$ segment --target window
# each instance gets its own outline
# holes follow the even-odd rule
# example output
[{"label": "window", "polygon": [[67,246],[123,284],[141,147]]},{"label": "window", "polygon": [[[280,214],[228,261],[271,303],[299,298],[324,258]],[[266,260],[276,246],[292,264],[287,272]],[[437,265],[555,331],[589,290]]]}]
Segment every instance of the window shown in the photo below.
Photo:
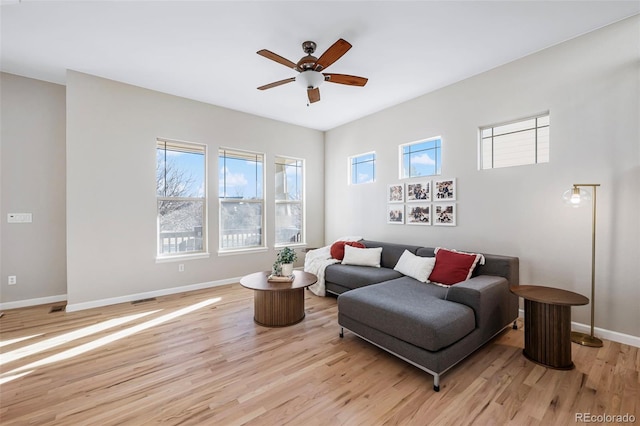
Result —
[{"label": "window", "polygon": [[352,184],[359,184],[375,182],[375,168],[376,156],[375,152],[371,152],[355,156],[349,157],[349,175],[350,177],[349,182]]},{"label": "window", "polygon": [[219,208],[220,234],[219,247],[221,251],[257,248],[264,247],[264,201],[263,197],[264,187],[264,155],[262,154],[226,149],[219,149]]},{"label": "window", "polygon": [[480,128],[480,148],[479,152],[480,158],[479,169],[488,169],[549,162],[549,131],[550,121],[549,112],[542,115],[510,123]]},{"label": "window", "polygon": [[441,175],[441,146],[442,142],[440,136],[426,140],[400,145],[400,179],[434,175]]},{"label": "window", "polygon": [[164,140],[158,140],[156,152],[157,158],[156,178],[157,194],[157,227],[158,231],[157,252],[158,257],[162,257],[197,253],[206,251],[206,186],[206,147],[202,145]]},{"label": "window", "polygon": [[304,194],[303,183],[303,173],[304,171],[303,160],[281,157],[275,157],[275,164],[275,244],[281,246],[304,242],[304,209],[303,198]]}]

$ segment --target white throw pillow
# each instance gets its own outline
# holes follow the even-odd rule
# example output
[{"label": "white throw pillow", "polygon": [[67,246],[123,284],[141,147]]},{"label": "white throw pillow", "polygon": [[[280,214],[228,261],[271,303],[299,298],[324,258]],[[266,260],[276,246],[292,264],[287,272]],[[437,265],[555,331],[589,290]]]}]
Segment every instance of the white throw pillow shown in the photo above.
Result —
[{"label": "white throw pillow", "polygon": [[428,279],[435,265],[436,260],[435,257],[424,257],[415,255],[407,250],[405,250],[398,261],[394,268],[398,272],[422,282],[429,282]]},{"label": "white throw pillow", "polygon": [[380,262],[382,250],[382,247],[374,248],[358,248],[347,245],[345,245],[344,257],[341,264],[350,265],[368,266],[380,268]]}]

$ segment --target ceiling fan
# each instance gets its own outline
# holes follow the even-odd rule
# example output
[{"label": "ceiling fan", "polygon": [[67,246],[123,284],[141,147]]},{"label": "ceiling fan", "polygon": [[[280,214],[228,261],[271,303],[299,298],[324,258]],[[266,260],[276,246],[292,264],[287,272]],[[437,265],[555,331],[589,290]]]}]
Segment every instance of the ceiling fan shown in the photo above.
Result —
[{"label": "ceiling fan", "polygon": [[307,89],[308,98],[310,103],[318,102],[320,98],[319,86],[325,81],[333,83],[355,86],[364,86],[368,80],[367,78],[343,74],[339,74],[323,73],[323,71],[343,56],[352,46],[350,43],[343,39],[339,39],[318,58],[312,55],[315,51],[316,47],[316,43],[312,41],[306,41],[302,43],[302,49],[307,55],[303,57],[296,63],[265,49],[258,51],[257,54],[286,66],[299,72],[297,76],[275,82],[258,87],[259,90],[265,90],[295,81]]}]

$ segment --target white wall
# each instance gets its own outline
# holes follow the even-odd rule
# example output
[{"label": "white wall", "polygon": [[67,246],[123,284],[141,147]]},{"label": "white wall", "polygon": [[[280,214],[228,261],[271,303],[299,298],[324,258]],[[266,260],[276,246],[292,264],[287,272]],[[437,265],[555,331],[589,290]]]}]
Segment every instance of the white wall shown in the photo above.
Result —
[{"label": "white wall", "polygon": [[[67,180],[68,302],[71,306],[83,306],[95,302],[196,284],[220,281],[241,276],[253,271],[270,269],[275,257],[273,248],[274,222],[274,155],[286,155],[306,159],[307,241],[310,246],[317,246],[324,241],[323,133],[136,87],[76,72],[69,71],[67,75]],[[178,272],[178,263],[156,263],[156,197],[155,193],[156,141],[158,137],[207,144],[208,148],[209,224],[209,244],[211,255],[208,259],[181,261],[185,266],[185,272]],[[266,211],[269,252],[219,257],[216,252],[218,239],[217,182],[217,151],[220,146],[230,147],[266,153]]]},{"label": "white wall", "polygon": [[[561,202],[561,194],[574,183],[601,183],[598,198],[596,327],[640,337],[640,280],[636,269],[640,258],[640,157],[639,104],[640,16],[626,20],[373,115],[329,131],[325,135],[326,242],[345,234],[358,234],[371,239],[464,249],[521,257],[521,283],[559,287],[590,296],[591,209],[570,209]],[[386,225],[385,192],[388,184],[401,182],[398,176],[398,145],[438,135],[443,137],[442,178],[457,178],[458,200],[458,227],[426,227]],[[479,171],[477,167],[477,127],[525,117],[548,110],[551,117],[551,152],[548,164]],[[347,156],[372,150],[377,152],[377,180],[373,185],[347,186]],[[573,320],[589,325],[590,307],[573,307]]]},{"label": "white wall", "polygon": [[[0,260],[0,302],[7,308],[20,301],[31,300],[26,304],[34,304],[60,300],[64,300],[66,292],[66,238],[65,215],[65,90],[64,86],[2,73],[0,77],[1,102],[0,169],[1,173],[0,212],[1,255]],[[7,224],[7,213],[32,213],[33,223]],[[17,276],[17,285],[8,286],[8,275]]]}]

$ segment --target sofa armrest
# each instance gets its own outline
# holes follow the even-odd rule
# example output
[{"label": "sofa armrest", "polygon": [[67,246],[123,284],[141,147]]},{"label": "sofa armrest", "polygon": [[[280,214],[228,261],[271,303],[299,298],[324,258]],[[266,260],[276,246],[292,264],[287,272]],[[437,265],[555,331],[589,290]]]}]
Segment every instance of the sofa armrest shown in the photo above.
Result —
[{"label": "sofa armrest", "polygon": [[452,301],[466,305],[470,307],[474,310],[476,322],[476,328],[481,329],[488,339],[507,325],[517,317],[517,311],[514,316],[510,314],[510,299],[513,295],[509,291],[508,281],[504,277],[485,275],[481,275],[449,287],[446,300]]}]

